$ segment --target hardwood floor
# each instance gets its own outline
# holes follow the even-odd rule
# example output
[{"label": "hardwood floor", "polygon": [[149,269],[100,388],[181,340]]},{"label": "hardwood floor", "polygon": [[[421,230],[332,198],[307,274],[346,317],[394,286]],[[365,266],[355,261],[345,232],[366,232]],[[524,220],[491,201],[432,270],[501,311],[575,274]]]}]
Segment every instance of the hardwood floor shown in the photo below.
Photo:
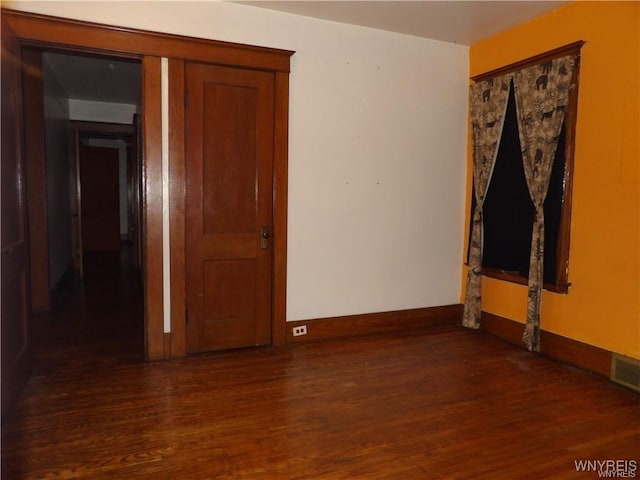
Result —
[{"label": "hardwood floor", "polygon": [[[108,328],[89,329],[80,318],[91,310],[102,318],[124,323],[125,314],[111,302],[91,301],[78,292],[57,319],[86,326],[78,338],[94,337],[95,347],[72,348],[71,343],[42,342],[36,371],[2,432],[2,479],[88,478],[217,479],[402,479],[597,479],[597,473],[576,472],[574,460],[638,459],[640,448],[640,395],[601,379],[518,349],[485,334],[455,329],[417,330],[373,336],[321,341],[275,349],[260,348],[201,355],[168,362],[144,363],[126,343],[109,342]],[[134,297],[124,290],[121,304]],[[123,310],[130,313],[138,308],[130,305]]]},{"label": "hardwood floor", "polygon": [[106,252],[84,253],[84,281],[70,276],[60,288],[51,312],[33,315],[34,370],[37,377],[45,373],[74,367],[87,368],[96,362],[109,365],[124,362],[142,363],[144,355],[143,301],[139,275],[131,266],[131,253],[125,243],[120,252]]}]

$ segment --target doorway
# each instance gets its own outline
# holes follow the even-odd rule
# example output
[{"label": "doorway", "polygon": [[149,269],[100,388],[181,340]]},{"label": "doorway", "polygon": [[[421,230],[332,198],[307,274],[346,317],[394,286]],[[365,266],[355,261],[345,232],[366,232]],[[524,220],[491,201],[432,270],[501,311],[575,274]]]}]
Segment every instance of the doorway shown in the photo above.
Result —
[{"label": "doorway", "polygon": [[71,135],[75,153],[74,164],[74,220],[73,233],[75,249],[74,254],[74,267],[81,279],[84,275],[83,257],[88,252],[117,251],[127,242],[133,269],[140,270],[141,266],[142,222],[140,213],[142,184],[141,157],[139,149],[139,116],[134,113],[132,124],[122,124],[79,121],[71,121]]},{"label": "doorway", "polygon": [[[45,163],[44,191],[34,192],[28,184],[29,197],[43,196],[46,225],[39,229],[46,232],[46,241],[34,242],[46,253],[32,251],[32,269],[49,272],[50,307],[34,317],[33,328],[35,370],[71,362],[114,361],[144,358],[144,332],[143,295],[140,284],[138,248],[140,244],[139,216],[134,211],[140,197],[137,113],[140,109],[141,62],[105,56],[79,54],[71,51],[45,50],[26,48],[27,56],[40,58],[42,77],[42,107]],[[42,219],[42,215],[29,209],[30,225]],[[30,97],[37,85],[25,83],[25,97]],[[37,113],[31,112],[27,120],[36,121]],[[34,292],[39,287],[32,282]]]},{"label": "doorway", "polygon": [[[34,47],[112,56],[141,62],[142,75],[140,129],[141,194],[140,219],[142,234],[140,265],[144,299],[145,359],[152,360],[185,356],[186,352],[186,324],[188,319],[185,298],[185,274],[187,246],[185,242],[185,152],[186,142],[184,129],[185,103],[184,78],[185,62],[192,61],[270,72],[274,78],[273,215],[272,249],[273,255],[271,313],[271,345],[286,344],[286,311],[288,124],[289,79],[291,51],[144,31],[21,12],[2,8],[3,55],[7,50],[6,58],[15,64],[13,70],[5,69],[9,94],[1,98],[17,107],[24,101],[17,77],[25,70],[20,63],[21,48]],[[27,342],[15,357],[3,356],[3,411],[27,379],[30,347]],[[16,304],[2,304],[3,345],[16,345],[29,336],[25,334],[31,327],[27,308],[20,310]],[[21,151],[17,149],[2,159],[3,168],[13,168],[3,178],[7,184],[23,188],[20,173]],[[15,136],[15,145],[22,145],[25,124],[17,117],[13,123],[3,122],[9,136]],[[21,264],[8,271],[3,263],[3,287],[13,285]],[[168,131],[167,162],[163,158],[163,125],[179,126]],[[169,79],[167,112],[161,105],[163,81]],[[24,325],[23,330],[15,327],[20,320]],[[24,291],[21,299],[29,299],[29,293]],[[163,122],[164,114],[168,114],[168,121]],[[16,198],[22,193],[15,188]],[[167,62],[168,74],[163,73]],[[3,189],[3,195],[11,190]]]}]

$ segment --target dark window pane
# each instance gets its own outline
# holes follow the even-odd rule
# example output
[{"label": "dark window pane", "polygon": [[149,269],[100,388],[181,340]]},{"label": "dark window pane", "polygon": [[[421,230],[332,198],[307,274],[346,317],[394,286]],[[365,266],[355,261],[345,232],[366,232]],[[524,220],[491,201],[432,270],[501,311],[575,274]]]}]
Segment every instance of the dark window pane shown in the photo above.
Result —
[{"label": "dark window pane", "polygon": [[559,234],[562,215],[562,209],[564,194],[565,149],[566,145],[566,136],[565,125],[563,124],[556,151],[548,193],[544,203],[545,231],[544,281],[550,283],[555,283],[557,278],[557,250],[559,239]]},{"label": "dark window pane", "polygon": [[522,159],[517,122],[515,100],[512,85],[508,100],[506,116],[494,171],[484,205],[484,239],[483,266],[517,273],[524,276],[528,275],[530,245],[533,223],[534,208],[527,188]]}]

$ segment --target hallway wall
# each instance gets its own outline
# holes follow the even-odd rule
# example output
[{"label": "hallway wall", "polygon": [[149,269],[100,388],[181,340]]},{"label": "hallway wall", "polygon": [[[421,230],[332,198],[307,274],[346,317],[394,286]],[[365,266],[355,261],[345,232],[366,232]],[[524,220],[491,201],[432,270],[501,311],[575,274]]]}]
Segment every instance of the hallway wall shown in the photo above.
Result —
[{"label": "hallway wall", "polygon": [[45,126],[45,138],[47,174],[47,199],[49,258],[49,288],[53,289],[72,264],[73,258],[71,225],[72,217],[71,177],[72,169],[69,144],[70,140],[69,108],[66,94],[56,79],[47,63],[45,54],[43,61],[44,104]]}]

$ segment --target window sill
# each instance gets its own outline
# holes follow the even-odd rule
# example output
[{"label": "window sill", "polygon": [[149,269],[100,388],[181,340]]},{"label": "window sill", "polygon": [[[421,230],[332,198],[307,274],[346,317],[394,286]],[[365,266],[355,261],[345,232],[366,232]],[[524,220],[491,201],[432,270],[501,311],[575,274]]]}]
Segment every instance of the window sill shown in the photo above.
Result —
[{"label": "window sill", "polygon": [[[520,275],[518,273],[484,267],[483,266],[482,271],[483,276],[484,276],[523,285],[528,285],[528,278]],[[570,283],[549,283],[545,282],[543,285],[543,289],[556,293],[564,294],[568,294]]]}]

